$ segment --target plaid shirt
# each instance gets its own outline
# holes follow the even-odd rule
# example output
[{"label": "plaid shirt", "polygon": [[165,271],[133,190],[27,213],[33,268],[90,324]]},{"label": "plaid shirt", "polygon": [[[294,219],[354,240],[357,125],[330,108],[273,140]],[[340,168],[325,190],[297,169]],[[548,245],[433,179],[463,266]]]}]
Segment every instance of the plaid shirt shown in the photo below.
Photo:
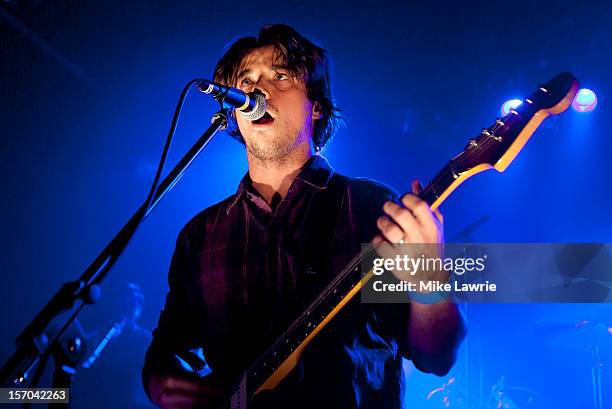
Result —
[{"label": "plaid shirt", "polygon": [[[349,178],[335,173],[324,157],[314,156],[305,165],[290,187],[287,194],[273,210],[252,186],[247,172],[235,194],[195,216],[179,234],[169,273],[169,293],[146,357],[143,378],[145,386],[151,373],[170,373],[180,371],[174,353],[201,347],[212,372],[205,380],[218,385],[231,385],[243,370],[279,336],[325,286],[360,250],[361,244],[370,241],[377,232],[376,220],[381,214],[384,201],[398,198],[393,190],[377,182],[362,178]],[[409,356],[408,351],[399,351],[399,340],[407,325],[408,307],[404,305],[362,305],[357,296],[306,349],[283,407],[359,407],[402,408],[403,382],[401,356]]]}]

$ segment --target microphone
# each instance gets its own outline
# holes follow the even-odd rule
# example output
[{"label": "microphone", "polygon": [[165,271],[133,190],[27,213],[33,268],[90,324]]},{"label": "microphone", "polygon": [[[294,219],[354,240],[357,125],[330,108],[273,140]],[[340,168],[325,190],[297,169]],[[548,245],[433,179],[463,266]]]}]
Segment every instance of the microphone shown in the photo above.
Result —
[{"label": "microphone", "polygon": [[197,81],[197,87],[201,92],[212,95],[216,99],[221,102],[232,106],[248,120],[253,121],[260,119],[266,114],[266,105],[265,96],[259,92],[246,93],[236,88],[224,86],[205,79]]}]

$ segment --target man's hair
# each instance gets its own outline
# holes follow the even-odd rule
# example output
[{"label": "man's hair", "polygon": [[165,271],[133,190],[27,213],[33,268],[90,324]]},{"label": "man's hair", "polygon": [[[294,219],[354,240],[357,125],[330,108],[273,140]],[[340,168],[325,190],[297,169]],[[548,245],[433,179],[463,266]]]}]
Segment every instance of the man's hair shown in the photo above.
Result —
[{"label": "man's hair", "polygon": [[[263,26],[260,31],[258,37],[242,37],[231,44],[218,62],[214,72],[214,81],[229,86],[236,86],[237,77],[244,57],[253,50],[265,46],[274,46],[277,58],[281,59],[291,73],[304,82],[309,100],[313,103],[319,102],[321,111],[321,118],[315,121],[313,141],[316,150],[320,150],[334,134],[337,129],[342,123],[339,109],[334,102],[331,89],[330,64],[326,50],[316,45],[301,35],[290,26],[281,24]],[[244,143],[234,116],[230,115],[228,119],[228,133],[232,136]]]}]

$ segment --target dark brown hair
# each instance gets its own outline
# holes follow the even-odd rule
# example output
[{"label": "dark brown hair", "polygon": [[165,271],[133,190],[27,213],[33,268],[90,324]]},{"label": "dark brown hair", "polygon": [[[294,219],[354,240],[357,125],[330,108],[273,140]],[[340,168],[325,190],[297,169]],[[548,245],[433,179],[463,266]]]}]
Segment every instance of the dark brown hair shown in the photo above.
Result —
[{"label": "dark brown hair", "polygon": [[[214,73],[214,81],[224,85],[235,86],[241,63],[248,53],[257,48],[272,45],[289,70],[305,83],[308,98],[312,103],[319,102],[321,109],[321,118],[315,121],[313,140],[316,149],[320,150],[334,134],[337,129],[342,123],[340,112],[333,99],[331,90],[330,65],[326,50],[316,45],[301,35],[290,26],[281,24],[263,26],[257,37],[244,37],[240,38],[227,47],[225,53],[217,63]],[[228,133],[242,142],[244,142],[234,118],[232,114],[228,120]]]}]

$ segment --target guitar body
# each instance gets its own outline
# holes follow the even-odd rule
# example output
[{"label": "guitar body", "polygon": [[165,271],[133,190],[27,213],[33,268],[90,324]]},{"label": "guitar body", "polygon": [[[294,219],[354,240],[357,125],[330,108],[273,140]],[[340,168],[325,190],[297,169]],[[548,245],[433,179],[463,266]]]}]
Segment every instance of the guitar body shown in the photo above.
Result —
[{"label": "guitar body", "polygon": [[[579,88],[577,81],[571,73],[561,73],[545,84],[541,86],[518,107],[502,118],[496,120],[494,124],[469,141],[464,150],[453,158],[447,164],[420,193],[419,197],[425,201],[435,210],[461,184],[478,173],[491,169],[503,172],[515,158],[539,126],[548,116],[562,113],[569,107]],[[296,366],[304,350],[315,336],[319,334],[373,276],[372,270],[356,280],[354,273],[359,270],[361,261],[375,250],[371,245],[368,250],[356,256],[294,322],[286,332],[269,348],[267,352],[242,375],[223,408],[240,409],[247,409],[253,396],[268,390],[273,390]]]}]

